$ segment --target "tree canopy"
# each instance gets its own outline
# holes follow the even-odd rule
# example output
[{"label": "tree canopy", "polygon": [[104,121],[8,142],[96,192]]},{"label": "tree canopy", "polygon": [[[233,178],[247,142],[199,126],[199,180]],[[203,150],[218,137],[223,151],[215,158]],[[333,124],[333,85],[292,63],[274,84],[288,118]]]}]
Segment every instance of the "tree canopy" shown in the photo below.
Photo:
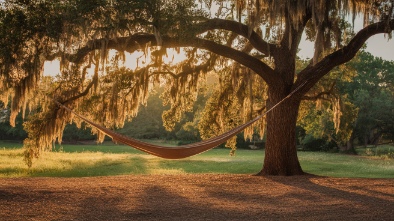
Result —
[{"label": "tree canopy", "polygon": [[[311,100],[314,102],[304,102],[302,106],[299,118],[301,126],[305,129],[307,134],[311,135],[316,138],[321,138],[325,140],[333,141],[340,150],[351,153],[355,153],[354,147],[354,143],[368,145],[373,144],[377,144],[381,141],[392,139],[393,129],[393,107],[394,93],[393,89],[394,61],[386,61],[376,57],[365,51],[361,51],[352,61],[332,72],[318,83],[315,90],[315,97],[319,97],[319,100]],[[339,100],[339,108],[336,107]]]},{"label": "tree canopy", "polygon": [[[312,0],[279,1],[257,0],[246,1],[238,0],[202,0],[198,1],[186,0],[167,1],[163,0],[137,0],[133,1],[105,0],[84,1],[78,0],[31,1],[7,0],[1,3],[0,20],[0,57],[1,99],[6,103],[10,96],[12,100],[11,123],[15,118],[18,111],[28,109],[33,115],[25,125],[30,136],[25,142],[28,159],[39,155],[40,151],[51,147],[53,141],[61,139],[65,124],[71,121],[81,123],[70,114],[61,109],[40,94],[45,93],[57,98],[62,103],[109,127],[122,127],[125,121],[136,115],[140,103],[145,104],[151,84],[166,84],[166,89],[163,94],[171,108],[163,115],[165,127],[172,128],[184,112],[192,109],[200,83],[209,71],[215,72],[219,77],[217,90],[208,102],[201,125],[212,125],[207,128],[207,136],[213,136],[255,116],[267,107],[271,107],[296,89],[302,87],[285,103],[269,114],[259,127],[261,131],[267,124],[267,146],[264,167],[261,174],[282,175],[302,174],[295,149],[295,127],[299,106],[303,97],[315,84],[335,67],[351,60],[370,36],[385,33],[390,36],[394,27],[393,0],[338,0],[332,1]],[[316,44],[314,56],[304,69],[296,73],[296,57],[303,32]],[[41,81],[44,62],[59,59],[61,64],[61,74],[55,82]],[[344,36],[349,27],[345,21],[350,17],[354,20],[360,14],[364,21],[364,28],[351,36]],[[140,51],[143,55],[134,61],[139,65],[135,70],[122,67],[127,54]],[[172,55],[185,58],[181,61],[171,58]],[[234,146],[234,142],[229,142],[229,146]]]}]

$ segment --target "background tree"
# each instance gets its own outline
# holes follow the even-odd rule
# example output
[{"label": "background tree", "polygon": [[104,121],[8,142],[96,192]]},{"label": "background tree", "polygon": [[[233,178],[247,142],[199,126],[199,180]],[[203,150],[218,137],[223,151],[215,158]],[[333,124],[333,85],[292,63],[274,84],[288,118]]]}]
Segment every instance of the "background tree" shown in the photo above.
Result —
[{"label": "background tree", "polygon": [[[216,117],[208,117],[221,131],[260,113],[265,108],[271,107],[293,92],[291,97],[267,115],[267,139],[264,165],[260,175],[292,175],[303,174],[296,152],[296,124],[300,103],[305,94],[322,78],[339,65],[351,60],[369,37],[383,33],[391,34],[394,27],[393,2],[389,0],[347,0],[326,1],[322,0],[268,1],[263,0],[239,1],[144,0],[128,1],[105,0],[85,1],[72,0],[38,1],[8,1],[3,2],[1,9],[0,57],[2,86],[2,101],[12,97],[11,122],[15,117],[17,112],[24,109],[28,102],[43,103],[38,96],[32,97],[45,60],[61,59],[62,75],[57,85],[47,92],[66,105],[109,127],[122,127],[125,121],[136,114],[140,103],[146,103],[150,84],[166,84],[166,89],[163,96],[172,107],[163,115],[165,127],[172,128],[185,111],[191,110],[200,82],[208,71],[215,71],[219,76],[218,91],[211,102],[219,104],[213,113]],[[51,146],[54,140],[61,140],[64,125],[71,120],[79,124],[78,119],[44,99],[46,104],[26,125],[30,137],[25,141],[27,157],[37,156],[41,150]],[[296,74],[296,56],[301,37],[305,30],[315,44],[315,55],[306,68]],[[357,14],[364,15],[365,26],[348,42],[342,38],[344,20],[351,14],[354,19]],[[145,64],[133,70],[123,70],[117,66],[126,58],[125,52],[143,51]],[[183,61],[165,59],[169,48],[182,51]],[[119,52],[109,60],[111,49]],[[93,74],[89,75],[88,68],[94,69]]]},{"label": "background tree", "polygon": [[9,123],[9,115],[10,111],[6,104],[5,106],[3,102],[0,102],[0,140],[19,140],[19,141],[24,139],[27,137],[26,133],[23,129],[22,125],[23,121],[20,113],[15,120],[15,126],[11,127]]},{"label": "background tree", "polygon": [[394,117],[393,113],[394,107],[394,61],[386,61],[371,55],[370,53],[362,52],[354,62],[352,61],[349,65],[356,70],[357,74],[352,81],[343,83],[340,87],[341,89],[341,93],[346,94],[351,102],[359,108],[356,123],[355,121],[353,134],[349,141],[351,144],[358,139],[360,144],[369,145],[377,145],[382,138],[386,138],[388,140],[392,140],[394,132]]},{"label": "background tree", "polygon": [[[349,96],[341,92],[341,85],[353,81],[353,77],[357,75],[357,71],[349,65],[345,64],[333,69],[330,73],[323,77],[309,92],[303,99],[304,101],[301,105],[299,119],[300,126],[305,130],[306,135],[301,142],[304,147],[315,150],[321,149],[326,150],[334,146],[344,152],[355,153],[353,146],[348,146],[348,142],[352,134],[358,111],[358,107],[347,97]],[[313,143],[318,146],[312,147],[309,146]],[[356,58],[360,63],[360,60]]]},{"label": "background tree", "polygon": [[[361,51],[352,61],[332,72],[317,84],[313,90],[320,95],[313,97],[321,99],[316,102],[304,103],[301,109],[300,120],[301,124],[308,134],[316,139],[320,139],[335,142],[337,147],[342,151],[350,153],[356,153],[354,147],[354,142],[365,145],[370,144],[376,145],[382,138],[391,139],[393,132],[393,89],[393,61],[384,61],[383,59],[372,56],[369,52]],[[340,108],[335,107],[338,97]],[[308,142],[314,140],[306,136]],[[339,115],[334,112],[340,110]],[[340,122],[333,122],[338,119]],[[323,142],[322,145],[328,145]]]},{"label": "background tree", "polygon": [[165,106],[163,104],[163,100],[160,96],[164,88],[158,86],[152,90],[149,95],[146,106],[141,106],[137,115],[130,122],[126,122],[123,128],[118,129],[117,132],[130,137],[141,139],[154,139],[177,140],[183,142],[195,142],[201,140],[198,130],[199,114],[206,101],[206,95],[203,93],[199,93],[198,97],[193,107],[193,110],[184,114],[180,121],[174,126],[173,130],[169,131],[165,129],[161,115],[171,107],[169,105]]}]

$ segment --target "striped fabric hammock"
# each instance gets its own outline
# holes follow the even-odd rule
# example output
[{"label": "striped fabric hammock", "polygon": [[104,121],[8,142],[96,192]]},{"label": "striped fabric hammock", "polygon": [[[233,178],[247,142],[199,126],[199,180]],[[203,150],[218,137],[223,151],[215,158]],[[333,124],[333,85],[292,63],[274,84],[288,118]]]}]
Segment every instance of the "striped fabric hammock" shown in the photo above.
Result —
[{"label": "striped fabric hammock", "polygon": [[53,98],[50,97],[56,104],[75,115],[100,131],[110,137],[115,141],[129,146],[142,151],[162,158],[171,159],[179,159],[189,157],[209,150],[225,142],[232,137],[242,131],[246,128],[250,126],[271,111],[280,104],[291,96],[305,84],[305,82],[283,99],[268,110],[262,114],[256,117],[252,120],[229,131],[219,136],[208,139],[200,142],[174,147],[167,147],[148,143],[124,136],[115,132],[96,123],[77,113],[71,109],[65,106]]}]

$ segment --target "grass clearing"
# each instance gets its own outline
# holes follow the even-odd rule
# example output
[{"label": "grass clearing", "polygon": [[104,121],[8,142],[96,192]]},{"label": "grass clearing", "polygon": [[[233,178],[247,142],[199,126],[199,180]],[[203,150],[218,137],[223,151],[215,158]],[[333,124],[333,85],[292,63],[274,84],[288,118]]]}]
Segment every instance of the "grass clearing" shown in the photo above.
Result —
[{"label": "grass clearing", "polygon": [[[28,169],[23,161],[23,151],[20,144],[7,143],[1,142],[0,147],[0,177],[75,177],[98,176],[106,176],[132,174],[173,174],[198,173],[243,174],[253,174],[258,172],[262,167],[264,156],[264,150],[237,150],[235,157],[230,157],[228,149],[214,149],[192,157],[180,160],[167,160],[155,157],[126,146],[107,143],[100,145],[69,145],[57,146],[53,152],[44,153],[41,158],[35,161],[33,167]],[[319,152],[298,152],[299,158],[305,172],[323,176],[338,177],[394,178],[394,159],[375,158]]]},{"label": "grass clearing", "polygon": [[386,145],[373,146],[369,146],[356,148],[356,150],[359,155],[372,157],[386,159],[390,159],[388,158],[394,159],[394,145],[390,145],[386,144]]}]

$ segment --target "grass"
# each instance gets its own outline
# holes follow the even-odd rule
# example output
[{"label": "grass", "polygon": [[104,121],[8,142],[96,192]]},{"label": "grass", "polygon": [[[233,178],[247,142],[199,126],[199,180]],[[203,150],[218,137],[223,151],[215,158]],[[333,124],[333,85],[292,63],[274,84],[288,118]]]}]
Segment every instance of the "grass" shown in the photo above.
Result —
[{"label": "grass", "polygon": [[[35,161],[33,167],[28,169],[23,161],[23,150],[21,144],[0,142],[0,177],[74,177],[97,176],[106,176],[132,174],[170,174],[205,173],[254,174],[261,169],[264,157],[264,150],[237,150],[235,157],[229,157],[229,149],[214,149],[193,157],[181,160],[165,160],[141,152],[127,146],[106,143],[102,145],[67,145],[59,146],[52,152],[44,153],[41,158]],[[337,177],[394,178],[394,159],[375,158],[318,152],[299,152],[299,157],[302,167],[306,172],[318,175]]]},{"label": "grass", "polygon": [[392,145],[381,145],[377,146],[372,146],[360,147],[356,149],[357,153],[360,155],[364,156],[368,156],[378,158],[387,159],[389,158],[394,159],[394,146]]}]

